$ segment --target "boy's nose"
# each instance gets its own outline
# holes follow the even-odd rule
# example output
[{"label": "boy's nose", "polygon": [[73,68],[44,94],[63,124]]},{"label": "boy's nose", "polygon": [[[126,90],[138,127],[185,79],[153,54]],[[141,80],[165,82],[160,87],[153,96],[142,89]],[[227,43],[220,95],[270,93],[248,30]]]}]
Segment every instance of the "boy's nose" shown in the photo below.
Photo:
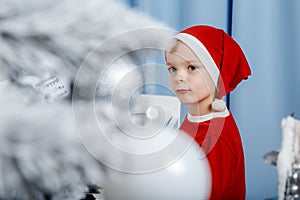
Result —
[{"label": "boy's nose", "polygon": [[175,80],[180,82],[181,81],[185,81],[187,77],[187,73],[186,75],[187,72],[184,70],[178,70],[175,77]]}]

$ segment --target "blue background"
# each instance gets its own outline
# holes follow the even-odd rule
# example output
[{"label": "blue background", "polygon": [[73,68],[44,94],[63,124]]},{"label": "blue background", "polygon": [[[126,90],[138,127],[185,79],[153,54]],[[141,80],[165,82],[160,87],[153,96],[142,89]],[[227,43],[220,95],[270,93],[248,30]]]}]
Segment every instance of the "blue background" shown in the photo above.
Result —
[{"label": "blue background", "polygon": [[[300,4],[300,0],[241,0],[232,2],[224,0],[119,0],[165,23],[172,28],[179,31],[190,26],[198,24],[207,24],[229,31],[232,24],[232,36],[241,46],[247,58],[252,69],[252,76],[238,87],[235,91],[230,94],[230,108],[240,129],[245,151],[247,180],[247,199],[265,199],[277,196],[277,172],[276,167],[264,164],[262,157],[268,151],[280,149],[281,139],[281,131],[280,124],[282,118],[294,112],[296,118],[300,118]],[[188,109],[183,108],[183,116]],[[166,79],[166,77],[157,77],[161,79]],[[230,5],[232,3],[232,11]]]}]

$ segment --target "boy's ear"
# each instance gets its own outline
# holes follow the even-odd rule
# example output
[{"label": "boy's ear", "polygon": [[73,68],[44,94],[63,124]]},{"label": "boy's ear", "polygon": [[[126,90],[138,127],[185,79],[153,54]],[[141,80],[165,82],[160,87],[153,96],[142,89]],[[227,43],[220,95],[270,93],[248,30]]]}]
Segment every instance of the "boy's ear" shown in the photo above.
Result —
[{"label": "boy's ear", "polygon": [[213,97],[214,99],[220,97],[218,96],[219,94],[218,90],[216,86],[214,86],[214,90]]}]

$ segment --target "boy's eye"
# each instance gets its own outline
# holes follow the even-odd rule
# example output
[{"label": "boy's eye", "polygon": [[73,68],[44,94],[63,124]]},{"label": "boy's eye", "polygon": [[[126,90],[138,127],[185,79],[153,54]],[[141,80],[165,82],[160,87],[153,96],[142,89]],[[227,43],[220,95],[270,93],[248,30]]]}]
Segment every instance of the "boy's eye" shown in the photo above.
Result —
[{"label": "boy's eye", "polygon": [[198,68],[192,65],[189,65],[188,68],[188,70],[193,71],[197,69]]},{"label": "boy's eye", "polygon": [[173,67],[169,67],[168,69],[169,73],[175,72],[177,70]]}]

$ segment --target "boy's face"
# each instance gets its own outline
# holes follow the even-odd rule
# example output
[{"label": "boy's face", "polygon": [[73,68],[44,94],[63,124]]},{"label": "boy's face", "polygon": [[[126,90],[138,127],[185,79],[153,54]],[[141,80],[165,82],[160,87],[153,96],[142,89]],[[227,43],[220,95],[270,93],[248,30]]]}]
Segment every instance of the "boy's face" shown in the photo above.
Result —
[{"label": "boy's face", "polygon": [[201,62],[191,49],[182,42],[178,41],[175,46],[171,51],[166,53],[166,61],[169,74],[170,85],[178,98],[184,104],[206,103],[206,104],[210,105],[212,101],[212,98],[214,95],[215,88],[211,79],[208,73],[205,68]]}]

